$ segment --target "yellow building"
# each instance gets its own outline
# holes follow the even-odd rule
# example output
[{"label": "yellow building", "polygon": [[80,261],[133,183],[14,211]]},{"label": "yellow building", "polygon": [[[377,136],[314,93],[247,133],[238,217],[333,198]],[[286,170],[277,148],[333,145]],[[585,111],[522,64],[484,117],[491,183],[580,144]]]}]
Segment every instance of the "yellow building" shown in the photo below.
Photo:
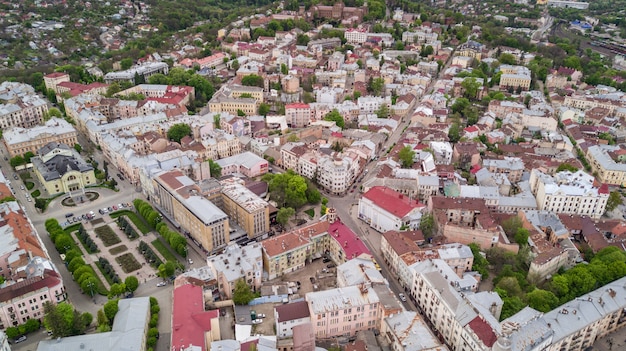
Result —
[{"label": "yellow building", "polygon": [[49,195],[64,193],[82,190],[89,185],[95,184],[96,180],[93,167],[82,159],[76,150],[64,144],[53,142],[41,148],[37,153],[36,157],[31,158],[34,171],[39,181],[44,187]]},{"label": "yellow building", "polygon": [[521,66],[505,65],[501,65],[499,69],[502,73],[500,80],[500,88],[513,88],[515,89],[520,88],[523,90],[529,90],[531,81],[531,72],[527,67]]},{"label": "yellow building", "polygon": [[256,100],[257,103],[263,103],[264,101],[263,88],[252,86],[233,85],[229,87],[230,91],[230,98],[238,98],[242,96],[242,95],[250,97]]},{"label": "yellow building", "polygon": [[217,99],[212,99],[209,104],[210,112],[216,112],[218,113],[227,112],[234,115],[237,115],[239,110],[243,111],[247,115],[257,115],[257,104],[255,98],[219,98]]},{"label": "yellow building", "polygon": [[179,226],[182,230],[201,245],[207,252],[214,252],[226,246],[230,239],[230,230],[228,216],[209,200],[202,196],[200,187],[179,169],[162,173],[153,179],[155,194],[153,199],[158,207],[172,218],[175,225]]},{"label": "yellow building", "polygon": [[222,181],[223,203],[223,209],[229,215],[230,220],[242,227],[246,232],[249,238],[255,238],[268,233],[270,228],[269,209],[269,204],[244,186],[243,181],[237,178],[231,178],[226,180]]},{"label": "yellow building", "polygon": [[606,146],[595,145],[588,148],[587,153],[587,158],[594,174],[597,174],[597,179],[604,184],[626,186],[626,164],[617,162],[611,157],[610,152],[611,151],[619,150],[620,147],[604,145]]},{"label": "yellow building", "polygon": [[51,118],[42,126],[38,126],[26,129],[17,127],[5,130],[2,136],[5,145],[11,157],[24,154],[30,152],[36,153],[42,147],[52,142],[61,143],[72,146],[78,143],[77,137],[77,133],[73,126],[64,120],[57,118]]}]

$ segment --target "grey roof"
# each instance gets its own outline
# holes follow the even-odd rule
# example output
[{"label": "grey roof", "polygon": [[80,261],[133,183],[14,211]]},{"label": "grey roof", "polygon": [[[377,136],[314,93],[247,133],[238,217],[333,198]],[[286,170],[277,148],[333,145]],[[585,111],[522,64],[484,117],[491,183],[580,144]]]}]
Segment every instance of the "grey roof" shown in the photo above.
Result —
[{"label": "grey roof", "polygon": [[393,334],[395,339],[402,345],[404,351],[419,351],[435,349],[438,350],[449,350],[446,346],[441,344],[418,314],[412,311],[405,311],[395,315],[393,315],[385,320],[388,327],[389,332]]},{"label": "grey roof", "polygon": [[511,350],[522,351],[528,351],[540,349],[537,345],[545,343],[550,344],[554,333],[554,331],[550,329],[541,312],[535,310],[529,307],[526,307],[514,315],[501,322],[503,336],[500,337],[498,342],[502,344],[507,339],[511,346]]},{"label": "grey roof", "polygon": [[342,264],[337,267],[337,275],[342,277],[344,282],[348,286],[357,285],[363,283],[368,285],[373,284],[383,284],[385,280],[381,273],[376,268],[372,260],[367,259],[355,258]]},{"label": "grey roof", "polygon": [[526,210],[524,213],[527,219],[539,232],[543,232],[542,228],[551,228],[555,235],[558,237],[566,235],[569,233],[568,229],[564,226],[559,217],[555,214],[549,211]]},{"label": "grey roof", "polygon": [[38,343],[37,351],[64,351],[75,350],[108,351],[112,350],[123,351],[139,351],[144,349],[144,336],[147,332],[148,320],[150,313],[150,304],[149,297],[138,297],[140,298],[125,299],[119,300],[118,304],[119,310],[115,317],[111,332],[76,336],[64,338],[59,338],[55,340],[43,340]]},{"label": "grey roof", "polygon": [[[73,171],[77,171],[82,173],[92,171],[93,167],[82,159],[76,150],[73,149],[64,144],[53,142],[47,144],[38,151],[38,156],[32,158],[31,161],[36,170],[41,174],[43,178],[47,181],[58,179],[68,172]],[[50,154],[56,150],[62,150],[61,153],[54,155]]]}]

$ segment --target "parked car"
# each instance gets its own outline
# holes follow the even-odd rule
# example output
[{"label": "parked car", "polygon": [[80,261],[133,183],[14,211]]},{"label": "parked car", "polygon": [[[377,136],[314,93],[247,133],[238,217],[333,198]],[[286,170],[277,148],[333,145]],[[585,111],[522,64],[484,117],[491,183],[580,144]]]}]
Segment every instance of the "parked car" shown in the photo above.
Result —
[{"label": "parked car", "polygon": [[254,319],[256,320],[252,320],[252,324],[261,324],[263,321],[263,319]]},{"label": "parked car", "polygon": [[108,207],[108,211],[111,212],[113,211],[113,208],[112,207]]},{"label": "parked car", "polygon": [[68,213],[64,216],[67,218],[73,217],[75,215],[72,213]]},{"label": "parked car", "polygon": [[155,286],[160,287],[162,287],[166,285],[168,283],[164,282],[160,282]]},{"label": "parked car", "polygon": [[18,343],[20,343],[28,339],[27,338],[25,335],[23,335],[16,338],[14,342],[17,344]]},{"label": "parked car", "polygon": [[117,210],[119,208],[115,205],[112,206],[113,210]]},{"label": "parked car", "polygon": [[118,172],[117,176],[119,179],[123,181],[124,180],[123,176],[119,173]]},{"label": "parked car", "polygon": [[330,263],[326,266],[328,269],[335,268],[336,266],[336,264],[334,263]]},{"label": "parked car", "polygon": [[323,263],[327,263],[331,261],[331,259],[329,258],[324,258],[323,261]]},{"label": "parked car", "polygon": [[193,264],[193,261],[190,257],[188,260],[189,264]]},{"label": "parked car", "polygon": [[25,188],[22,184],[20,187],[21,190],[25,190]]},{"label": "parked car", "polygon": [[407,300],[404,294],[403,293],[399,293],[399,295],[398,295],[400,299],[402,302],[406,302]]},{"label": "parked car", "polygon": [[262,319],[266,317],[266,315],[261,313],[262,314],[257,314],[257,319]]},{"label": "parked car", "polygon": [[314,277],[310,277],[310,281],[312,284],[315,283],[315,278]]}]

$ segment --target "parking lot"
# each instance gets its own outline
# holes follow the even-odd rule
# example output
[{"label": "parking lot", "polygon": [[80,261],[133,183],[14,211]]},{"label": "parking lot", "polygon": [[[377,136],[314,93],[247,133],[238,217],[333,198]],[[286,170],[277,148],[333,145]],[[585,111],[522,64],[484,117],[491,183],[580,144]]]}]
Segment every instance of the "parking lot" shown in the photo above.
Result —
[{"label": "parking lot", "polygon": [[[66,226],[74,223],[90,221],[95,219],[99,217],[118,210],[124,210],[122,209],[132,210],[132,204],[128,203],[122,203],[110,206],[99,209],[97,213],[92,210],[85,213],[79,213],[69,212],[65,214],[65,221],[61,220],[60,222],[62,226]],[[67,209],[71,209],[71,207]]]}]

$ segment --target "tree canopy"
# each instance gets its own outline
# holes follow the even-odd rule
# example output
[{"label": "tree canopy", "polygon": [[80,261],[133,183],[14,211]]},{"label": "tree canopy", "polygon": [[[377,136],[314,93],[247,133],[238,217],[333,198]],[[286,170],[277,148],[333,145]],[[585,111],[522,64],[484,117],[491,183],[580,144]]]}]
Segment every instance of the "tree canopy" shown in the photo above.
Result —
[{"label": "tree canopy", "polygon": [[216,162],[210,159],[208,161],[209,165],[210,173],[212,177],[217,178],[221,177],[221,175],[222,167]]},{"label": "tree canopy", "polygon": [[618,191],[612,191],[609,196],[606,206],[606,211],[612,211],[619,206],[623,204],[623,199],[621,195]]},{"label": "tree canopy", "polygon": [[241,83],[242,85],[249,86],[253,86],[262,87],[264,86],[264,82],[263,77],[253,74],[246,76],[242,78]]},{"label": "tree canopy", "polygon": [[410,145],[406,145],[399,151],[398,156],[402,166],[402,168],[410,168],[413,166],[415,153]]},{"label": "tree canopy", "polygon": [[318,191],[303,177],[297,174],[292,170],[288,170],[287,172],[278,174],[267,174],[263,176],[263,180],[269,183],[270,198],[277,203],[279,208],[290,207],[295,210],[298,209],[308,202],[313,203],[319,202],[320,196]]},{"label": "tree canopy", "polygon": [[239,279],[235,284],[235,288],[233,294],[233,302],[237,305],[246,305],[254,299],[254,294],[249,286],[243,279]]},{"label": "tree canopy", "polygon": [[333,109],[332,111],[328,113],[324,116],[324,120],[329,121],[334,121],[338,127],[342,128],[343,129],[345,125],[345,122],[342,116],[338,111],[337,109]]},{"label": "tree canopy", "polygon": [[188,124],[184,123],[179,123],[175,124],[171,127],[170,128],[167,133],[168,139],[169,139],[178,143],[186,136],[190,136],[192,133],[191,127]]},{"label": "tree canopy", "polygon": [[293,208],[289,207],[284,207],[279,209],[277,214],[276,221],[282,225],[284,226],[288,223],[289,219],[295,215],[295,211]]},{"label": "tree canopy", "polygon": [[44,308],[44,316],[43,318],[45,327],[52,332],[54,337],[64,337],[83,334],[88,324],[87,322],[91,323],[91,318],[87,318],[85,313],[82,314],[76,310],[72,305],[66,302],[62,302],[58,304],[54,304],[46,301],[43,306]]}]

